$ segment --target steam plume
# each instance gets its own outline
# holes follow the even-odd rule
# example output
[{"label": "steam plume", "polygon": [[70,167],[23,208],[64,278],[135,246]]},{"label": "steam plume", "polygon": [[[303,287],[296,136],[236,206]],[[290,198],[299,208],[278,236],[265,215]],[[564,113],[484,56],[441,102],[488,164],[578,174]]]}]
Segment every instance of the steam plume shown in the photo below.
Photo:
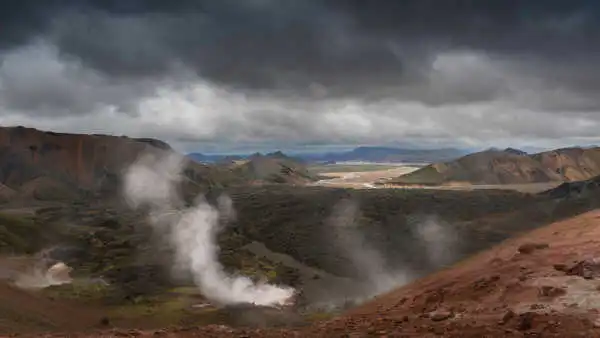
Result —
[{"label": "steam plume", "polygon": [[18,274],[14,282],[17,287],[25,289],[41,289],[55,285],[67,284],[72,282],[71,278],[69,274],[71,270],[65,263],[59,262],[49,267],[45,266],[44,262],[40,262],[26,272]]},{"label": "steam plume", "polygon": [[231,200],[223,195],[218,201],[219,209],[215,208],[206,202],[204,198],[199,198],[194,206],[186,208],[178,195],[177,186],[181,179],[181,171],[183,164],[183,157],[173,154],[162,156],[146,155],[129,167],[125,174],[124,194],[132,207],[150,207],[150,222],[155,229],[167,235],[176,252],[176,268],[191,272],[195,283],[207,298],[224,305],[240,303],[253,303],[257,305],[283,305],[293,296],[294,290],[264,283],[253,283],[251,279],[243,276],[232,276],[227,274],[218,260],[218,246],[215,240],[219,230],[219,221],[224,218],[229,219],[235,216]]},{"label": "steam plume", "polygon": [[[356,269],[361,272],[361,278],[366,280],[361,294],[355,299],[359,301],[384,293],[407,283],[416,277],[418,273],[406,267],[392,269],[387,265],[382,252],[368,243],[357,225],[357,221],[361,216],[358,204],[351,200],[343,200],[335,206],[329,222],[334,231],[334,242],[341,251],[348,256]],[[422,246],[424,250],[423,254],[430,263],[437,268],[450,263],[456,258],[455,252],[458,239],[456,233],[448,226],[444,226],[437,218],[429,216],[419,221],[414,230],[415,238]]]},{"label": "steam plume", "polygon": [[425,246],[427,257],[431,263],[438,267],[446,265],[452,262],[456,257],[456,247],[458,240],[458,236],[448,225],[444,226],[440,224],[440,221],[432,217],[427,217],[426,219],[418,224],[416,228],[417,237]]},{"label": "steam plume", "polygon": [[357,226],[356,221],[360,217],[358,205],[354,201],[344,200],[335,206],[332,216],[329,220],[329,224],[333,226],[334,232],[336,238],[335,243],[351,260],[352,264],[361,272],[363,278],[366,278],[366,289],[362,297],[369,298],[388,291],[392,289],[408,282],[411,274],[407,271],[394,271],[388,268],[383,257],[379,251],[368,244]]}]

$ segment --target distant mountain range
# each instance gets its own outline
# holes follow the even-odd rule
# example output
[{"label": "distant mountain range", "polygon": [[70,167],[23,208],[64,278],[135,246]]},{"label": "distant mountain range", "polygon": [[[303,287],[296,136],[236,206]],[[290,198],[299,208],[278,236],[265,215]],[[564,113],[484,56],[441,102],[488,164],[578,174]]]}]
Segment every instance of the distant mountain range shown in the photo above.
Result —
[{"label": "distant mountain range", "polygon": [[[343,152],[315,153],[299,153],[291,155],[295,160],[310,163],[328,163],[357,161],[366,162],[395,163],[402,163],[406,162],[417,163],[427,163],[451,160],[467,154],[467,151],[454,148],[430,149],[407,149],[388,147],[366,147],[358,147],[352,150]],[[225,161],[247,159],[257,154],[222,155],[216,154],[207,155],[200,153],[192,153],[187,156],[194,160],[205,163],[215,163]],[[269,155],[279,154],[285,156],[280,152],[268,154]]]}]

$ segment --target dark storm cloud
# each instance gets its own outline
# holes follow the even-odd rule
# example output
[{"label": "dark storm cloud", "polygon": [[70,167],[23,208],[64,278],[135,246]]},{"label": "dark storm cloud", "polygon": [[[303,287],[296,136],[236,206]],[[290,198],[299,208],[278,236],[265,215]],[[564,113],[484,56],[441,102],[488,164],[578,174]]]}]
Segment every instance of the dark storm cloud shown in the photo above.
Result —
[{"label": "dark storm cloud", "polygon": [[459,48],[477,50],[518,57],[533,56],[562,64],[576,60],[585,64],[596,62],[594,55],[599,50],[598,5],[595,1],[531,1],[505,0],[478,1],[470,0],[449,1],[417,0],[408,1],[312,0],[265,0],[109,1],[59,0],[9,2],[1,12],[5,28],[0,44],[6,48],[16,46],[35,36],[49,36],[63,54],[79,57],[85,65],[110,75],[123,77],[150,76],[168,72],[174,64],[182,64],[215,82],[252,88],[307,88],[313,81],[334,89],[361,91],[374,85],[385,87],[423,81],[422,67],[426,67],[431,55],[440,51]]},{"label": "dark storm cloud", "polygon": [[500,0],[198,0],[8,0],[0,3],[0,123],[32,123],[51,128],[97,132],[104,131],[185,140],[246,142],[259,141],[319,142],[344,144],[392,142],[404,137],[412,139],[444,139],[463,138],[473,143],[499,139],[549,139],[557,137],[592,137],[600,124],[600,66],[600,4],[593,0],[536,1]]}]

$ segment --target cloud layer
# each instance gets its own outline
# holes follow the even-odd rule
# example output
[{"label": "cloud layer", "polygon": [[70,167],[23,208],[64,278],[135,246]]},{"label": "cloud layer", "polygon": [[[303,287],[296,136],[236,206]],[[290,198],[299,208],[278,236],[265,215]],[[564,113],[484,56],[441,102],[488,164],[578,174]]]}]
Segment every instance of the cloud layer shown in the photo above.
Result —
[{"label": "cloud layer", "polygon": [[592,1],[527,1],[461,1],[443,2],[428,0],[391,2],[301,0],[143,1],[36,1],[30,0],[0,7],[3,33],[0,39],[0,123],[28,125],[63,131],[98,132],[162,138],[188,148],[202,149],[203,144],[331,144],[379,144],[406,141],[424,144],[513,145],[555,145],[596,142],[600,118],[599,22],[600,6]]}]

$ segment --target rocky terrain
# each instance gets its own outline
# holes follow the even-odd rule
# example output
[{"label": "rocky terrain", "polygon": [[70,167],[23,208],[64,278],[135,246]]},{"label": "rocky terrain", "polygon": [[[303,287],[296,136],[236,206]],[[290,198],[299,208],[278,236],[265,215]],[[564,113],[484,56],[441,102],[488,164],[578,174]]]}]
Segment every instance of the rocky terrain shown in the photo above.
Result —
[{"label": "rocky terrain", "polygon": [[400,185],[443,185],[454,184],[493,185],[519,184],[549,182],[568,182],[584,180],[600,175],[600,148],[566,148],[530,155],[514,149],[501,150],[490,150],[471,154],[460,158],[453,161],[433,164],[411,173],[401,176],[385,183]]},{"label": "rocky terrain", "polygon": [[[598,202],[590,196],[556,199],[544,195],[534,196],[505,191],[489,192],[373,190],[368,191],[280,186],[251,186],[228,189],[237,211],[237,220],[219,237],[220,259],[229,270],[293,286],[303,291],[292,312],[271,312],[253,308],[238,310],[214,307],[192,307],[207,302],[185,276],[174,279],[168,268],[172,263],[169,247],[155,237],[145,223],[145,216],[116,203],[86,201],[37,209],[32,216],[22,216],[9,209],[1,222],[8,235],[3,250],[11,255],[33,253],[48,247],[51,256],[73,267],[74,282],[35,292],[19,290],[4,283],[7,297],[15,297],[10,309],[0,313],[7,320],[0,327],[2,333],[57,331],[86,331],[112,327],[116,329],[158,329],[175,325],[195,326],[190,332],[223,334],[222,329],[210,327],[205,331],[199,327],[211,324],[226,324],[233,329],[241,326],[258,327],[283,325],[292,329],[331,317],[352,304],[343,299],[355,299],[360,303],[365,295],[399,286],[452,264],[517,234],[594,208]],[[50,302],[61,310],[50,314],[29,311],[17,297],[28,297],[31,301]],[[444,226],[444,238],[434,237],[423,241],[421,226],[432,220]],[[82,306],[86,308],[85,317],[74,326],[62,317]],[[362,262],[351,253],[363,254],[364,246],[378,249],[375,260]],[[347,252],[336,245],[336,237],[358,235],[359,242],[341,242],[351,246]],[[346,213],[339,214],[340,207],[353,209],[345,201],[354,201],[357,208],[349,219]],[[339,218],[355,225],[349,229],[335,228],[335,220]],[[19,326],[11,323],[15,315],[22,319]],[[464,238],[469,240],[446,242],[446,238]],[[376,281],[390,283],[379,290]],[[322,307],[322,303],[337,304],[337,308]],[[312,329],[329,331],[317,325]],[[268,331],[275,336],[280,331]]]},{"label": "rocky terrain", "polygon": [[[597,259],[600,254],[596,237],[600,235],[600,212],[595,210],[545,226],[515,238],[509,239],[486,251],[461,261],[451,267],[422,278],[412,283],[380,296],[333,319],[318,321],[309,327],[280,329],[237,328],[211,325],[149,330],[98,329],[70,336],[77,337],[128,336],[203,337],[345,337],[351,335],[359,337],[410,336],[431,337],[514,337],[533,336],[556,337],[595,337],[600,335],[598,306],[600,299],[598,292],[600,277],[600,264]],[[66,333],[44,335],[58,337]]]},{"label": "rocky terrain", "polygon": [[[55,334],[59,336],[76,332],[93,335],[96,330],[109,335],[164,334],[210,336],[244,335],[279,336],[342,336],[351,331],[358,334],[373,335],[447,332],[450,336],[468,326],[478,333],[482,326],[466,324],[475,304],[467,301],[467,292],[475,292],[461,284],[463,272],[441,272],[441,277],[424,277],[457,263],[464,267],[469,257],[518,234],[598,208],[600,197],[590,180],[588,190],[565,188],[537,195],[508,191],[447,191],[390,189],[360,190],[302,186],[311,177],[300,164],[282,154],[257,155],[249,161],[206,166],[189,161],[183,169],[184,181],[178,186],[184,209],[203,195],[214,206],[223,194],[230,197],[235,217],[223,220],[217,237],[218,257],[226,272],[291,287],[297,291],[293,305],[281,308],[246,305],[216,305],[196,286],[190,273],[174,272],[174,247],[151,224],[148,209],[132,209],[121,196],[123,171],[142,154],[163,154],[173,150],[159,141],[88,135],[62,135],[21,128],[4,128],[2,182],[14,195],[0,204],[0,296],[4,302],[0,309],[0,334]],[[68,283],[25,289],[16,281],[23,277],[39,278],[42,260],[46,267],[61,261],[73,269]],[[491,318],[516,306],[509,298],[504,308],[495,292],[484,299],[483,318]],[[502,258],[507,272],[489,282],[503,283],[514,277],[513,261]],[[413,286],[409,283],[423,277],[416,285],[433,287],[449,278],[457,278],[456,284],[444,285],[442,292]],[[443,294],[434,307],[424,300],[420,293]],[[26,190],[35,180],[55,182],[49,188]],[[405,285],[409,286],[369,302],[370,297]],[[553,250],[554,244],[534,246],[533,250]],[[102,150],[103,145],[124,151],[116,154]],[[459,298],[443,296],[450,292]],[[491,267],[476,265],[478,270]],[[183,327],[171,331],[166,327]]]},{"label": "rocky terrain", "polygon": [[371,335],[416,334],[420,336],[471,337],[489,336],[500,337],[540,336],[549,337],[595,337],[600,335],[598,308],[599,266],[596,259],[600,253],[597,241],[593,239],[600,234],[599,211],[594,211],[574,218],[552,224],[517,238],[508,240],[490,250],[470,258],[447,270],[436,273],[390,293],[351,311],[343,317],[317,326],[313,332],[333,335],[344,330]]}]

